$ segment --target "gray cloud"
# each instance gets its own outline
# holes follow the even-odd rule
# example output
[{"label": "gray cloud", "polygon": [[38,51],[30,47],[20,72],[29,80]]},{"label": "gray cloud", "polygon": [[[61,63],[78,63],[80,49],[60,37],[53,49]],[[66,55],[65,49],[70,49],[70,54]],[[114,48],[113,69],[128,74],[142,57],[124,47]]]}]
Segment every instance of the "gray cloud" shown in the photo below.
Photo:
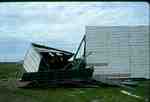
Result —
[{"label": "gray cloud", "polygon": [[67,44],[67,49],[74,49],[71,47],[77,46],[82,38],[85,32],[85,26],[90,25],[106,26],[117,25],[149,25],[149,6],[147,3],[141,2],[128,3],[126,2],[83,2],[85,3],[77,2],[72,2],[74,3],[68,2],[52,2],[54,3],[48,2],[42,2],[38,3],[32,2],[21,3],[22,2],[18,3],[1,3],[0,6],[0,40],[4,39],[7,40],[8,38],[12,38],[19,39],[23,41],[31,42],[38,42],[46,44],[46,43],[50,45],[51,44],[57,43],[56,45],[62,48],[66,46]]}]

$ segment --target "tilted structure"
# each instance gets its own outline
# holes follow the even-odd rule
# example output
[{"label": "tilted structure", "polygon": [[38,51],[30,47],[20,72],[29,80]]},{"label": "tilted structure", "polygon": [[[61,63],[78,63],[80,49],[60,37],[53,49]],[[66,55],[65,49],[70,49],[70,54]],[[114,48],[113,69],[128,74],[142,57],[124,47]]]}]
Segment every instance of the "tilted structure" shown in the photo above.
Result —
[{"label": "tilted structure", "polygon": [[[84,56],[83,56],[79,58],[75,57],[77,56],[80,49],[80,45],[78,49],[78,50],[75,54],[70,52],[57,49],[41,45],[33,43],[32,43],[30,48],[26,54],[23,65],[24,71],[21,78],[21,81],[33,81],[44,82],[55,83],[68,83],[79,82],[89,80],[91,79],[93,71],[93,67],[87,68],[86,69],[86,65],[85,61]],[[72,62],[68,59],[73,58]]]}]

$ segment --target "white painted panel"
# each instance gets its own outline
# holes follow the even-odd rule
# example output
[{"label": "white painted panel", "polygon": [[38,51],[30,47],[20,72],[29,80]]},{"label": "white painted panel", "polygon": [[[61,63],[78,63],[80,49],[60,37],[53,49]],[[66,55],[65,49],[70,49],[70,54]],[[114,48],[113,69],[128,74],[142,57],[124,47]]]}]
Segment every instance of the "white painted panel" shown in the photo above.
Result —
[{"label": "white painted panel", "polygon": [[26,71],[29,72],[37,72],[38,70],[41,59],[41,57],[37,51],[32,47],[31,47],[27,53],[26,58],[25,56],[24,64],[23,65]]},{"label": "white painted panel", "polygon": [[94,69],[95,67],[94,74],[94,75],[97,74],[108,74],[112,72],[110,68],[107,67],[109,66],[95,66]]},{"label": "white painted panel", "polygon": [[[87,52],[91,52],[91,51],[99,53],[88,57],[87,60],[88,63],[93,62],[91,63],[98,62],[96,63],[104,62],[109,63],[109,68],[113,68],[111,70],[107,68],[106,68],[105,72],[102,68],[99,67],[99,71],[96,67],[96,70],[97,72],[94,73],[104,73],[109,72],[107,73],[111,72],[109,71],[122,73],[126,72],[129,73],[130,71],[132,77],[150,78],[149,53],[149,26],[137,26],[133,27],[121,26],[107,26],[103,27],[97,26],[90,26],[86,27],[86,39],[87,43],[86,47]],[[143,67],[143,69],[139,69],[142,67]],[[136,63],[136,67],[135,65]]]},{"label": "white painted panel", "polygon": [[146,77],[147,75],[147,69],[145,65],[135,64],[133,65],[132,63],[131,68],[131,73],[132,71],[131,77],[142,78]]},{"label": "white painted panel", "polygon": [[130,45],[131,59],[131,77],[135,77],[139,78],[140,77],[144,78],[148,78],[150,73],[148,70],[149,70],[149,44],[148,37],[149,39],[149,28],[147,27],[140,27],[137,29],[132,29],[132,32],[130,32],[130,43],[129,41]]}]

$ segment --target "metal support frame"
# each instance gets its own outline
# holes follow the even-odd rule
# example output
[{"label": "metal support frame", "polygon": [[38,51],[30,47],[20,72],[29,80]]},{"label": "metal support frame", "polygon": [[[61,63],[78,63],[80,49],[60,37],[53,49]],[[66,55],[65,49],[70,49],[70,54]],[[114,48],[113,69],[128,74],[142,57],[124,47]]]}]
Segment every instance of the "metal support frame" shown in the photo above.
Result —
[{"label": "metal support frame", "polygon": [[84,47],[84,52],[83,57],[85,57],[85,53],[86,47],[85,35],[84,35],[82,40],[81,41],[77,50],[75,54],[73,59],[75,60],[77,55],[78,55],[79,51],[80,50],[83,43],[85,42]]}]

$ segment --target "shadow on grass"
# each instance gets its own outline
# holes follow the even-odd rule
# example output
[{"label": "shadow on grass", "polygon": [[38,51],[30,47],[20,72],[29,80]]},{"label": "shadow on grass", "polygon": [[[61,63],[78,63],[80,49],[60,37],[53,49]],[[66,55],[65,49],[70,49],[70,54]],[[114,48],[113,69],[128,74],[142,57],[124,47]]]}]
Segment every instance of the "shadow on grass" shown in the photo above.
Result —
[{"label": "shadow on grass", "polygon": [[64,84],[47,83],[41,83],[33,82],[28,85],[24,87],[20,87],[24,89],[40,90],[43,89],[41,90],[53,89],[57,89],[55,88],[60,89],[65,89],[63,88],[68,89],[83,88],[100,88],[98,87],[105,88],[110,88],[115,87],[113,88],[117,87],[116,88],[119,86],[104,84],[99,82],[95,82],[91,84],[87,83],[89,84],[85,83],[71,83],[67,84],[66,83]]}]

